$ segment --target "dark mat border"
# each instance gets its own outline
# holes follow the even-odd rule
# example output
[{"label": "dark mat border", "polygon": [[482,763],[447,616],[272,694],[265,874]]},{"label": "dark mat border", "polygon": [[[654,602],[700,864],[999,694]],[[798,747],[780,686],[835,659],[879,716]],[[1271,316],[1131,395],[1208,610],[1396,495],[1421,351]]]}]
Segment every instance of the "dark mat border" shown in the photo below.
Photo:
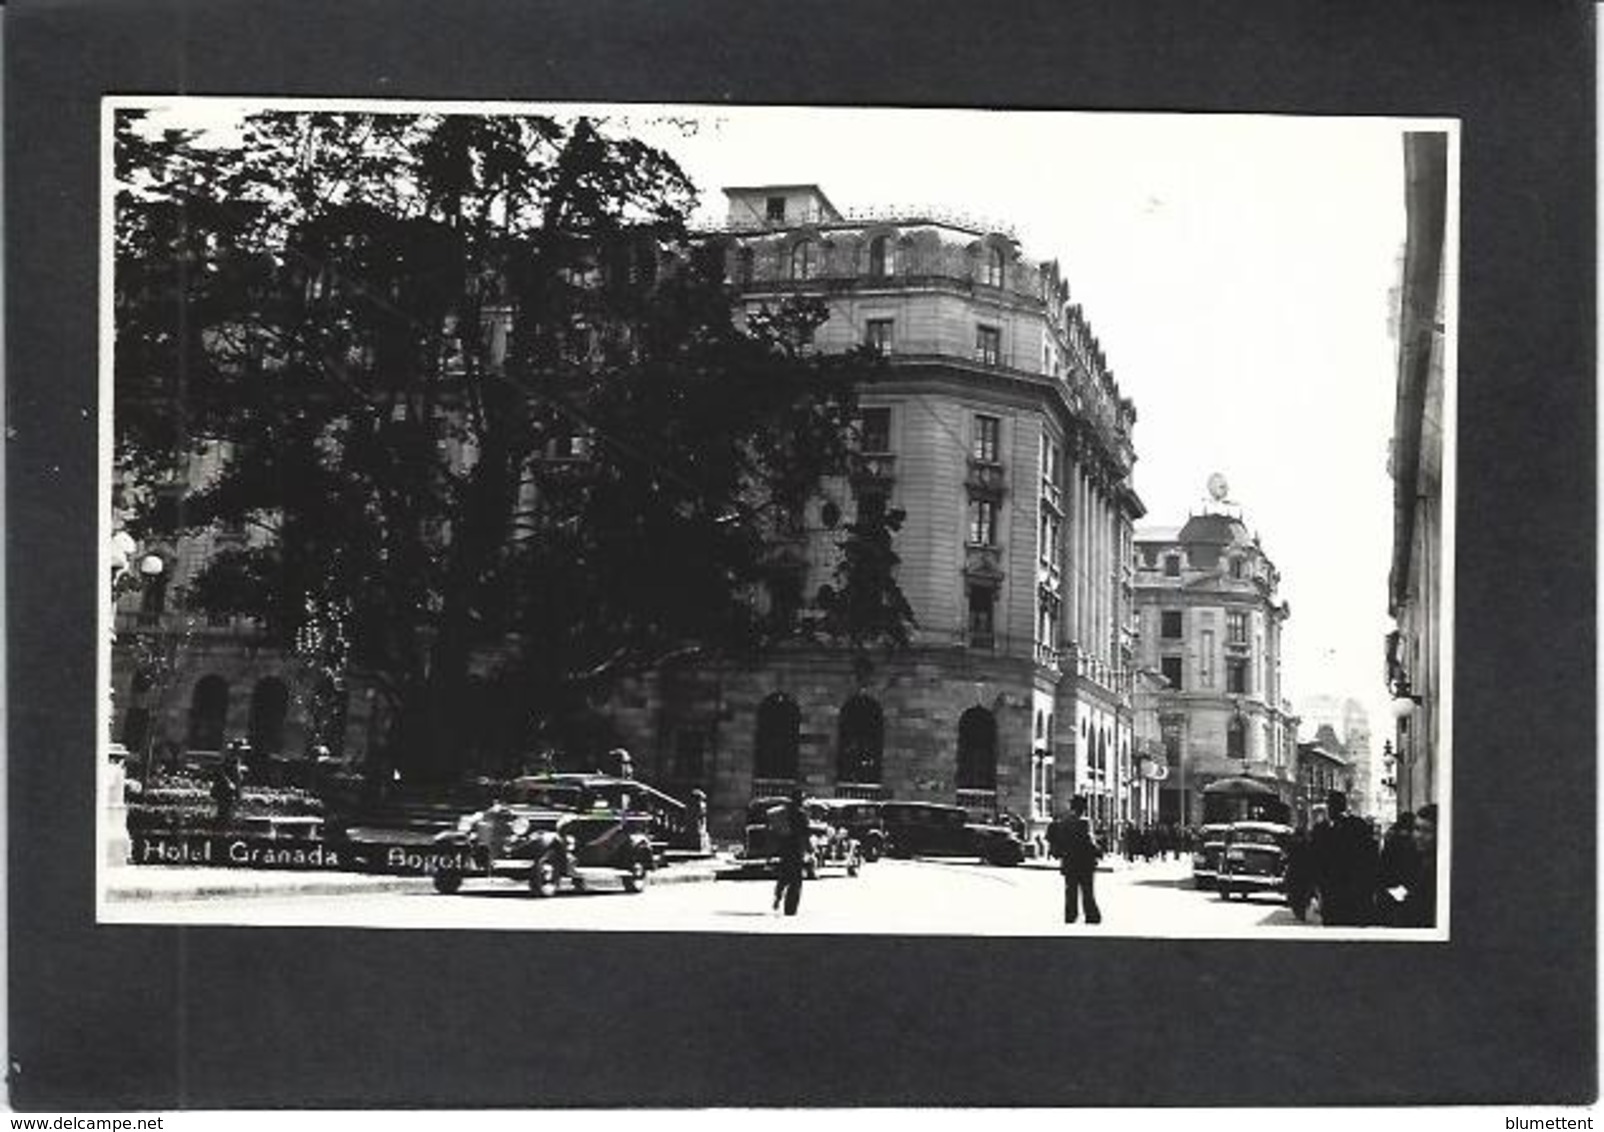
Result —
[{"label": "dark mat border", "polygon": [[[1591,5],[1576,3],[1225,2],[753,4],[723,0],[628,2],[110,0],[12,4],[6,11],[10,1049],[18,1108],[369,1106],[1043,1105],[1583,1102],[1596,1097],[1594,655],[1595,524],[1593,34]],[[430,97],[992,106],[1450,116],[1464,121],[1453,943],[1435,946],[1136,941],[800,938],[96,927],[92,901],[98,96],[163,92]]]}]

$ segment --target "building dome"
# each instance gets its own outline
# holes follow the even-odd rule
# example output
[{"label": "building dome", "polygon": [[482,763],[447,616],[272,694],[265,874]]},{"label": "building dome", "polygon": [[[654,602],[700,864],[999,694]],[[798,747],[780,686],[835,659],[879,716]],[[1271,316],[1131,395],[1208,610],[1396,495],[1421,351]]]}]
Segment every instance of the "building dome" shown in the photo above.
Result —
[{"label": "building dome", "polygon": [[1219,513],[1203,513],[1191,517],[1179,532],[1176,540],[1184,544],[1198,544],[1224,547],[1239,542],[1251,542],[1246,526],[1236,517]]}]

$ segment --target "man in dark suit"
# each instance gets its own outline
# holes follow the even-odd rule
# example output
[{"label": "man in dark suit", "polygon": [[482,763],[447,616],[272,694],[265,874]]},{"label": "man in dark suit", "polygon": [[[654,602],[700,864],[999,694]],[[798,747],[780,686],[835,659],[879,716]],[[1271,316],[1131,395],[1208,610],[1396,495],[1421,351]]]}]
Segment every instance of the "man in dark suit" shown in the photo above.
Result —
[{"label": "man in dark suit", "polygon": [[1329,926],[1363,926],[1373,922],[1378,853],[1369,825],[1362,819],[1347,812],[1345,793],[1333,791],[1328,796],[1327,803],[1330,825],[1316,831],[1314,847],[1318,871],[1322,923]]},{"label": "man in dark suit", "polygon": [[1101,914],[1095,898],[1094,887],[1096,865],[1101,853],[1085,817],[1086,799],[1080,795],[1070,800],[1070,813],[1055,818],[1048,830],[1049,849],[1059,860],[1065,888],[1065,923],[1074,923],[1078,917],[1078,905],[1083,895],[1087,924],[1101,923]]},{"label": "man in dark suit", "polygon": [[774,902],[777,909],[783,904],[785,916],[794,916],[798,908],[802,890],[806,856],[810,845],[810,828],[801,790],[793,790],[784,808],[782,826],[779,836],[779,868]]}]

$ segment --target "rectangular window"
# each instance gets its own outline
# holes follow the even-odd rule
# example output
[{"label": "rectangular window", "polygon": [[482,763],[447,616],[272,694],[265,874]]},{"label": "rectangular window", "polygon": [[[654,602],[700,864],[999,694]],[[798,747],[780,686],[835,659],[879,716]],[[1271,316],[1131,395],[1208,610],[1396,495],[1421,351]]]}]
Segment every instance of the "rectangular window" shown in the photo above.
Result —
[{"label": "rectangular window", "polygon": [[996,546],[996,504],[989,500],[971,500],[970,506],[969,542],[974,545],[989,546]]},{"label": "rectangular window", "polygon": [[988,586],[970,586],[968,590],[968,629],[970,647],[991,649],[994,645],[995,589]]},{"label": "rectangular window", "polygon": [[1227,611],[1226,617],[1227,635],[1227,642],[1234,645],[1245,645],[1247,641],[1247,615],[1245,611]]},{"label": "rectangular window", "polygon": [[866,324],[865,344],[872,349],[882,354],[888,354],[892,353],[893,333],[893,319],[869,319]]},{"label": "rectangular window", "polygon": [[975,418],[973,456],[975,460],[988,463],[998,462],[1000,430],[1000,419],[995,417],[978,415]]},{"label": "rectangular window", "polygon": [[1183,636],[1182,611],[1161,611],[1161,637],[1165,639],[1179,639]]},{"label": "rectangular window", "polygon": [[862,428],[861,437],[862,451],[872,453],[885,453],[890,451],[890,431],[891,409],[884,407],[874,407],[862,409]]},{"label": "rectangular window", "polygon": [[1240,579],[1244,576],[1243,571],[1243,560],[1239,557],[1232,557],[1230,560],[1230,577],[1234,579]]},{"label": "rectangular window", "polygon": [[1212,630],[1205,630],[1200,633],[1201,666],[1200,664],[1201,683],[1203,687],[1212,689],[1215,685],[1215,658],[1214,645],[1215,635]]},{"label": "rectangular window", "polygon": [[976,329],[975,360],[988,365],[996,365],[1000,363],[1000,332],[998,328],[979,324]]},{"label": "rectangular window", "polygon": [[786,199],[782,196],[769,196],[766,201],[766,216],[769,221],[784,221],[786,214]]},{"label": "rectangular window", "polygon": [[1162,674],[1169,684],[1172,690],[1182,690],[1183,657],[1178,656],[1166,656],[1161,658],[1161,670]]},{"label": "rectangular window", "polygon": [[1231,694],[1248,694],[1247,665],[1245,660],[1239,659],[1232,659],[1227,661],[1227,692]]},{"label": "rectangular window", "polygon": [[1164,560],[1164,570],[1165,576],[1172,577],[1179,577],[1181,573],[1181,561],[1179,555],[1167,555]]}]

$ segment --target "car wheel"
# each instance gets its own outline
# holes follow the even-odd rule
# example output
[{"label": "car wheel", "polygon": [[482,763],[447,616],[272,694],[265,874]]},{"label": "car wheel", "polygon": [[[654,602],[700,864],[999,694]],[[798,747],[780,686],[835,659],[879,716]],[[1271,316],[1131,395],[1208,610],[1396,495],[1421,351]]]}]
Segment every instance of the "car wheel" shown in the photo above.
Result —
[{"label": "car wheel", "polygon": [[861,865],[861,861],[860,857],[856,852],[847,858],[846,870],[848,877],[855,877],[859,875]]},{"label": "car wheel", "polygon": [[818,876],[818,863],[816,857],[809,857],[804,864],[804,877],[808,880],[816,880]]},{"label": "car wheel", "polygon": [[438,893],[449,895],[457,892],[460,888],[462,881],[462,875],[454,870],[444,869],[435,870],[432,878],[433,886]]},{"label": "car wheel", "polygon": [[531,871],[529,883],[532,894],[538,897],[550,897],[557,894],[560,884],[560,873],[555,860],[549,855],[538,858]]},{"label": "car wheel", "polygon": [[872,863],[876,861],[880,855],[880,845],[876,842],[869,842],[864,846],[862,855],[865,862]]},{"label": "car wheel", "polygon": [[633,893],[640,893],[647,886],[649,871],[645,861],[638,858],[631,863],[629,871],[622,878],[623,887],[626,892]]}]

